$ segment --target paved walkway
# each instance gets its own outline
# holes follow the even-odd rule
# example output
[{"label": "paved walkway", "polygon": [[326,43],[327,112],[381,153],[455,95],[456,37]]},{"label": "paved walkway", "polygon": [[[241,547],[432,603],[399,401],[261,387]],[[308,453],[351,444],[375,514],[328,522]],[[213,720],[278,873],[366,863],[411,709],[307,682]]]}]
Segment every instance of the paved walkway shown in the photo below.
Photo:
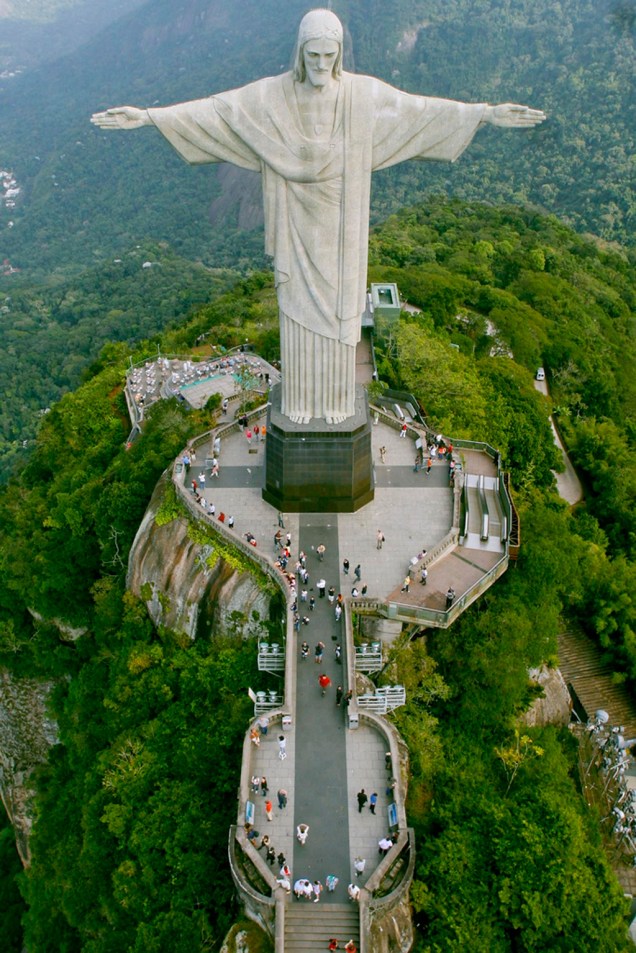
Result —
[{"label": "paved walkway", "polygon": [[[335,531],[340,558],[349,558],[352,569],[360,562],[362,569],[362,584],[367,583],[369,596],[386,599],[397,584],[401,585],[413,557],[424,549],[431,549],[450,529],[452,518],[452,495],[448,483],[448,466],[436,460],[429,477],[423,472],[413,473],[415,449],[413,440],[400,438],[398,432],[381,423],[372,429],[372,443],[377,483],[374,500],[355,513],[335,514],[315,517]],[[273,538],[278,526],[276,510],[262,499],[261,490],[264,480],[265,445],[261,442],[248,444],[243,433],[236,433],[222,441],[219,478],[214,478],[206,471],[206,500],[215,504],[217,518],[220,512],[234,516],[236,533],[242,535],[249,531],[256,537],[260,549],[268,555],[273,554]],[[456,579],[444,571],[443,562],[430,570],[428,587],[417,596],[423,603],[429,598],[436,602],[434,592],[442,594],[453,584],[458,596],[461,591]],[[308,515],[284,513],[286,529],[292,533],[292,554],[296,558],[301,520],[307,522]],[[188,476],[199,481],[206,450],[200,449]],[[305,548],[310,557],[319,543],[309,534]],[[386,540],[381,551],[376,550],[377,529],[383,530]],[[386,447],[385,464],[380,463],[380,446]],[[328,585],[338,585],[338,574],[332,579],[325,577]],[[266,424],[265,416],[257,423]]]},{"label": "paved walkway", "polygon": [[[556,481],[559,495],[571,505],[575,505],[583,499],[584,493],[582,485],[558,433],[551,415],[549,419],[554,442],[561,454],[565,469],[563,473],[552,471]],[[549,397],[547,381],[540,381],[534,380],[534,388],[545,396]]]},{"label": "paved walkway", "polygon": [[[332,584],[337,574],[339,558],[337,527],[330,517],[300,515],[299,540],[292,546],[309,553],[307,568],[310,573],[309,593],[317,599],[312,613],[303,602],[299,603],[300,612],[311,619],[310,624],[301,628],[295,648],[297,660],[296,731],[296,796],[294,824],[309,823],[309,836],[305,847],[295,842],[293,878],[319,879],[324,885],[327,874],[338,876],[340,882],[333,894],[324,893],[322,899],[328,902],[345,902],[349,865],[349,815],[345,789],[346,768],[345,709],[335,705],[336,689],[339,684],[346,691],[344,661],[343,622],[336,622],[334,608],[327,597],[319,598],[315,583],[322,576]],[[318,682],[321,673],[327,674],[332,683],[323,698]],[[316,664],[314,649],[319,640],[325,643],[323,662]],[[301,660],[299,645],[304,638],[310,644],[310,657]],[[320,543],[326,547],[324,561],[320,561],[315,551]],[[340,645],[343,651],[342,661],[338,663],[335,657],[335,645]]]},{"label": "paved walkway", "polygon": [[[313,612],[306,603],[299,603],[300,612],[311,620],[302,628],[290,650],[295,653],[297,670],[297,700],[292,731],[287,732],[287,758],[282,762],[278,756],[277,731],[269,731],[258,748],[252,748],[250,776],[266,776],[274,809],[272,822],[266,820],[264,795],[254,793],[256,829],[262,834],[268,834],[277,854],[282,851],[291,868],[293,879],[320,880],[324,885],[329,874],[335,875],[339,881],[334,893],[323,892],[321,903],[346,903],[348,883],[355,879],[362,887],[379,861],[377,842],[388,830],[385,755],[384,741],[374,729],[363,726],[354,731],[347,730],[345,705],[336,706],[336,691],[338,684],[347,692],[343,622],[336,622],[334,607],[327,596],[319,599],[316,584],[321,576],[338,591],[348,591],[353,584],[355,563],[346,576],[342,569],[335,516],[299,516],[292,537],[292,552],[308,551],[307,568],[311,575],[307,591],[317,599]],[[375,816],[367,806],[359,813],[356,795],[361,788],[379,795]],[[304,847],[294,838],[299,823],[309,824],[309,836]],[[358,855],[368,860],[364,875],[356,879],[352,862]],[[317,680],[323,671],[332,681],[324,698]],[[316,664],[314,651],[317,641],[326,643],[322,664]],[[287,791],[288,807],[278,807],[277,792],[281,788]],[[309,658],[301,659],[300,645],[304,639],[311,645]],[[315,548],[322,543],[327,548],[323,562],[319,560]],[[335,645],[342,646],[342,662],[336,662]],[[285,519],[285,532],[291,523]]]},{"label": "paved walkway", "polygon": [[[319,599],[316,582],[323,576],[327,586],[349,598],[354,584],[368,587],[368,596],[385,600],[399,589],[415,555],[431,548],[449,532],[452,519],[452,499],[446,463],[435,461],[431,473],[414,472],[415,442],[382,422],[371,429],[376,478],[375,499],[354,514],[283,514],[285,532],[291,533],[291,571],[301,550],[307,554],[308,594],[316,599],[314,611],[299,601],[300,614],[309,618],[288,649],[296,654],[297,692],[292,731],[287,732],[287,759],[278,758],[277,731],[270,731],[258,748],[252,748],[250,775],[266,776],[274,809],[272,822],[266,820],[263,795],[254,793],[256,829],[268,834],[277,854],[282,851],[291,868],[293,879],[325,880],[330,873],[340,880],[334,893],[323,892],[322,903],[345,903],[347,884],[355,878],[353,862],[356,855],[367,859],[365,874],[356,880],[362,887],[379,862],[378,842],[388,831],[385,741],[373,728],[362,726],[352,731],[346,727],[346,710],[334,704],[337,684],[347,691],[343,633],[327,597]],[[206,474],[205,500],[215,503],[216,515],[233,516],[236,534],[253,533],[263,554],[275,554],[274,536],[278,528],[278,512],[261,499],[265,447],[237,432],[222,440],[219,478]],[[458,595],[492,564],[493,554],[471,550],[433,565],[426,588],[414,581],[408,594],[400,593],[400,600],[444,608],[446,588],[452,584]],[[359,813],[356,793],[362,789],[379,794],[375,815],[367,806]],[[199,481],[206,450],[201,448],[187,478]],[[306,846],[300,846],[294,835],[299,823],[310,825]],[[333,682],[323,698],[317,677],[323,670]],[[323,664],[314,663],[314,646],[320,640],[326,644]],[[305,638],[310,646],[310,658],[301,661],[300,644]],[[278,807],[277,790],[287,791],[287,807]],[[334,645],[342,644],[342,665],[335,662]],[[323,562],[319,560],[316,549],[321,543],[327,548]],[[378,529],[386,536],[381,550],[376,547]],[[343,572],[343,558],[349,559],[349,575]],[[353,570],[360,564],[360,580],[357,584]],[[385,463],[381,462],[380,447],[386,448]]]}]

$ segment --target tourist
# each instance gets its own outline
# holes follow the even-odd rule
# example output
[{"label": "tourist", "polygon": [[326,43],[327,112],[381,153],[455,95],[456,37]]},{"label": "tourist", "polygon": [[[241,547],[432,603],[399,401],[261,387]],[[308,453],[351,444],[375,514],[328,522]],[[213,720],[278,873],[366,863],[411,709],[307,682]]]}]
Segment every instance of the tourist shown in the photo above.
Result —
[{"label": "tourist", "polygon": [[306,823],[300,823],[297,827],[296,831],[296,835],[297,839],[302,846],[305,845],[308,837],[309,827]]},{"label": "tourist", "polygon": [[360,895],[360,889],[356,883],[350,883],[347,888],[348,896],[350,901],[358,902]]},{"label": "tourist", "polygon": [[388,852],[394,845],[393,840],[388,837],[383,837],[378,844],[378,853],[385,857]]},{"label": "tourist", "polygon": [[354,866],[355,876],[358,877],[363,875],[365,870],[366,864],[366,859],[360,857],[356,857],[354,861]]}]

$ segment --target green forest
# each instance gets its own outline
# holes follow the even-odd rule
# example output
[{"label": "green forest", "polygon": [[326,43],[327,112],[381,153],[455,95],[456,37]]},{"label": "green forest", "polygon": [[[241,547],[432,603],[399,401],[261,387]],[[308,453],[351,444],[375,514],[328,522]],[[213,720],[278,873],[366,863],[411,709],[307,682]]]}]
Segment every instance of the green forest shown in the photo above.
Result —
[{"label": "green forest", "polygon": [[[577,234],[554,218],[528,209],[435,199],[392,216],[371,236],[369,280],[394,280],[417,313],[404,312],[396,324],[376,329],[380,380],[415,393],[435,429],[500,447],[522,523],[520,560],[447,631],[396,647],[394,662],[410,701],[393,716],[412,753],[408,814],[419,845],[412,897],[419,951],[627,951],[627,907],[606,856],[598,817],[581,796],[573,738],[565,730],[521,728],[519,718],[537,694],[527,675],[531,666],[558,664],[556,638],[563,625],[580,625],[599,643],[619,680],[636,683],[633,511],[636,485],[633,381],[636,286],[633,253]],[[257,661],[253,647],[238,638],[187,639],[152,626],[145,609],[124,587],[129,548],[159,476],[185,443],[214,423],[214,411],[188,412],[175,402],[159,402],[149,413],[143,438],[125,449],[128,426],[122,388],[126,367],[149,354],[194,351],[203,332],[229,347],[245,334],[269,359],[277,356],[277,317],[271,274],[257,273],[224,290],[190,301],[167,330],[131,346],[126,335],[104,346],[77,389],[65,394],[41,419],[35,444],[22,469],[0,489],[0,664],[14,676],[53,680],[52,713],[59,726],[59,742],[38,770],[31,868],[22,872],[11,856],[10,831],[0,831],[7,949],[99,953],[217,950],[237,915],[226,857],[243,735],[251,709],[246,693]],[[552,471],[558,464],[546,418],[553,412],[586,488],[586,501],[571,511],[556,495]],[[541,363],[549,374],[551,402],[534,390],[533,375]],[[59,621],[85,631],[74,642],[61,637]]]},{"label": "green forest", "polygon": [[[224,269],[209,269],[176,256],[166,245],[147,242],[130,249],[119,258],[84,272],[81,277],[34,286],[20,285],[4,297],[0,312],[0,388],[4,397],[0,411],[0,481],[28,458],[41,417],[55,401],[78,386],[105,344],[123,341],[130,345],[150,338],[177,321],[181,321],[196,308],[237,280],[237,273]],[[156,342],[150,352],[157,356]]]}]

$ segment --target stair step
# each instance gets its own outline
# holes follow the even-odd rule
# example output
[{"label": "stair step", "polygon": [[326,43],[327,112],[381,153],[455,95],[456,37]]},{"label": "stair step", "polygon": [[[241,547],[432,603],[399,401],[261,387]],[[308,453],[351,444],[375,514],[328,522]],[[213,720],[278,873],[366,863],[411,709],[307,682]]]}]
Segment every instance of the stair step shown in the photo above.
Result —
[{"label": "stair step", "polygon": [[312,953],[317,950],[326,949],[330,937],[337,937],[343,944],[351,938],[359,946],[359,908],[351,904],[312,904],[294,901],[285,907],[285,953]]}]

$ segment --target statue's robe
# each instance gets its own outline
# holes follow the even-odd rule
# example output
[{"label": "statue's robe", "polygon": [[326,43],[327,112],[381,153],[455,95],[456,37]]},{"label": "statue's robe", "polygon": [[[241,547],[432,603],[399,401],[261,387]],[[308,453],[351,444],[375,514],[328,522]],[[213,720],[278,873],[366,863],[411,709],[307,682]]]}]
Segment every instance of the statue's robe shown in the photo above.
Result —
[{"label": "statue's robe", "polygon": [[485,104],[467,104],[405,93],[372,77],[343,73],[340,78],[331,134],[312,139],[304,132],[291,72],[200,100],[147,110],[153,122],[184,159],[193,164],[226,161],[262,174],[265,216],[266,252],[273,257],[281,324],[281,349],[283,368],[282,411],[290,417],[348,417],[354,414],[355,347],[360,337],[360,319],[365,306],[371,173],[411,158],[454,161],[470,143],[483,118]]}]

